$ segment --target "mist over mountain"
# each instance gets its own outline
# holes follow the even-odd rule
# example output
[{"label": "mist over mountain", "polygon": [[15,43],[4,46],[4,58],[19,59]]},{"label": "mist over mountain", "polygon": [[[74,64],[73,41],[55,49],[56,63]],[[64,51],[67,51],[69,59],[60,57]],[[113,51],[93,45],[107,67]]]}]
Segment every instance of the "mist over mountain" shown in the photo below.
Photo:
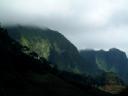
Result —
[{"label": "mist over mountain", "polygon": [[107,93],[98,89],[99,88],[92,87],[91,79],[88,78],[90,77],[81,76],[81,75],[63,71],[61,71],[55,68],[53,68],[49,66],[51,64],[44,58],[39,58],[37,53],[33,52],[27,53],[24,52],[30,50],[25,46],[23,46],[16,41],[11,38],[10,37],[7,32],[7,30],[0,27],[0,72],[1,76],[0,83],[0,95],[3,96],[47,96],[51,95],[58,96],[95,96],[99,95],[108,96],[112,96],[112,94]]},{"label": "mist over mountain", "polygon": [[90,48],[99,49],[104,49],[108,50],[110,48],[115,48],[115,47],[125,51],[126,52],[128,52],[127,47],[128,37],[127,39],[128,31],[127,33],[128,27],[128,9],[127,4],[128,6],[128,1],[126,0],[31,0],[17,0],[1,0],[0,3],[0,14],[1,12],[0,19],[1,23],[6,25],[7,24],[11,24],[9,25],[16,24],[23,24],[34,25],[42,27],[43,26],[49,27],[50,29],[57,30],[66,36],[72,43],[76,45],[78,49]]},{"label": "mist over mountain", "polygon": [[46,59],[50,62],[51,62],[52,66],[56,66],[57,67],[61,70],[71,71],[77,73],[84,73],[85,69],[84,70],[85,65],[82,61],[79,53],[76,47],[68,40],[61,34],[59,32],[48,29],[41,29],[37,27],[27,26],[9,26],[11,27],[7,27],[8,32],[11,37],[17,41],[22,45],[27,47],[32,51],[36,52],[40,57],[44,57]]},{"label": "mist over mountain", "polygon": [[108,51],[101,50],[97,51],[91,50],[84,50],[79,52],[75,46],[61,34],[59,32],[48,29],[42,29],[37,27],[31,26],[8,26],[7,29],[10,36],[17,41],[23,46],[25,46],[29,48],[30,50],[25,52],[25,53],[36,52],[39,56],[44,58],[50,62],[52,63],[50,65],[58,68],[58,69],[76,73],[79,74],[84,74],[96,77],[99,76],[100,76],[105,72],[112,72],[116,74],[121,79],[125,82],[127,82],[128,77],[127,76],[128,61],[125,53],[115,48],[113,48]]},{"label": "mist over mountain", "polygon": [[128,96],[128,31],[128,0],[0,0],[0,77],[1,75],[0,84],[0,96],[67,96]]},{"label": "mist over mountain", "polygon": [[[49,63],[47,63],[49,67],[59,70],[54,72],[57,76],[59,75],[60,77],[72,82],[76,82],[81,84],[84,84],[86,86],[94,86],[92,87],[97,89],[95,90],[101,90],[109,93],[116,94],[120,93],[126,87],[128,78],[127,74],[128,74],[127,70],[128,66],[127,67],[128,61],[125,52],[115,48],[113,48],[108,51],[101,50],[97,51],[93,50],[86,50],[86,49],[79,52],[75,46],[67,39],[66,40],[65,36],[56,31],[46,28],[40,28],[33,26],[24,26],[19,25],[15,26],[6,26],[7,30],[9,37],[10,37],[20,44],[26,49],[21,51],[27,55],[34,56],[35,59],[40,60],[43,62],[42,60],[46,59]],[[38,74],[34,75],[37,79]],[[51,78],[51,74],[50,77],[49,76],[47,77]],[[33,67],[35,66],[34,64]]]}]

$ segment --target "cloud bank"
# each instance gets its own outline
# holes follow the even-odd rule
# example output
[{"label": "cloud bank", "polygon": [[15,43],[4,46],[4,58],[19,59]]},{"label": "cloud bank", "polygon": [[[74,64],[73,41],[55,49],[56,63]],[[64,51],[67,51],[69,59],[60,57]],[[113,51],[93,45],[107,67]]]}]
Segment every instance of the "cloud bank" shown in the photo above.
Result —
[{"label": "cloud bank", "polygon": [[78,49],[92,48],[93,49],[107,49],[115,47],[123,50],[128,51],[128,21],[128,0],[0,0],[0,21],[4,24],[31,24],[35,25],[40,26],[40,27],[45,26],[58,31],[65,35],[71,42],[76,45]]}]

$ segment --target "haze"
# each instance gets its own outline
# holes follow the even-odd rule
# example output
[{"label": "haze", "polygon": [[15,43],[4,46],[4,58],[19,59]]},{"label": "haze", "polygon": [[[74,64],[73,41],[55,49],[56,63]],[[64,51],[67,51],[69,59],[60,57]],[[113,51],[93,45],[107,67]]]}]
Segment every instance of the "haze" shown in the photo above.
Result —
[{"label": "haze", "polygon": [[66,36],[72,43],[76,45],[78,49],[83,49],[87,48],[96,49],[103,49],[107,50],[107,49],[115,47],[125,51],[127,52],[128,46],[128,5],[128,0],[0,0],[0,22],[3,24],[30,24],[42,27],[46,26],[47,27],[51,29],[56,30],[60,32]]}]

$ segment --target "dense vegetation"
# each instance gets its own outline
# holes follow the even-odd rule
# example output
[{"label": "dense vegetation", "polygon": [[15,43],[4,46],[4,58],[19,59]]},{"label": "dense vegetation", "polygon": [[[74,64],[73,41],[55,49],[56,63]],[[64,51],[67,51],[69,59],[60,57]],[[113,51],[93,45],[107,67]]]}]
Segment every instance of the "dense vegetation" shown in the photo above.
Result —
[{"label": "dense vegetation", "polygon": [[[110,72],[115,74],[116,75],[125,83],[127,83],[128,79],[128,75],[127,77],[128,71],[127,72],[128,66],[128,61],[127,57],[125,53],[117,49],[113,48],[113,49],[108,50],[110,51],[104,51],[102,50],[98,51],[90,50],[86,50],[80,51],[81,56],[84,58],[85,62],[87,62],[89,66],[88,67],[89,73],[91,70],[92,73],[91,75],[95,74],[95,72],[97,72],[99,72],[98,71],[96,71],[95,70],[99,70],[101,70],[103,72],[107,72],[111,73]],[[100,74],[101,74],[100,71],[99,71],[100,72],[99,73],[96,74]],[[94,71],[93,70],[92,72],[93,69]]]},{"label": "dense vegetation", "polygon": [[80,51],[80,53],[83,58],[84,62],[88,63],[87,70],[88,68],[87,73],[93,77],[96,77],[95,81],[96,80],[99,85],[100,82],[100,89],[114,94],[118,93],[123,90],[128,83],[128,75],[127,77],[128,71],[127,72],[128,66],[128,60],[125,53],[117,49],[113,48],[108,51],[101,50],[97,51],[91,50],[84,50]]},{"label": "dense vegetation", "polygon": [[41,29],[36,27],[28,26],[10,26],[12,27],[7,27],[8,32],[10,36],[21,44],[21,45],[26,46],[30,49],[30,53],[32,51],[36,52],[40,57],[44,57],[47,60],[51,62],[53,66],[57,66],[60,70],[70,71],[71,72],[80,73],[84,71],[84,67],[85,67],[81,59],[78,51],[76,47],[61,34],[59,32],[48,29]]},{"label": "dense vegetation", "polygon": [[[36,92],[35,93],[39,91],[39,94],[49,94],[49,92],[53,93],[57,95],[62,95],[62,92],[64,96],[68,96],[70,92],[70,96],[80,94],[77,96],[84,96],[85,94],[91,96],[97,96],[104,94],[104,96],[109,96],[112,94],[107,94],[101,91],[99,91],[99,89],[110,93],[116,94],[120,92],[125,88],[125,84],[127,84],[128,77],[127,76],[127,67],[128,69],[127,63],[128,61],[125,53],[117,49],[111,49],[108,51],[104,51],[102,50],[98,51],[90,50],[86,50],[80,51],[80,54],[75,46],[62,35],[56,31],[55,31],[48,29],[41,29],[36,27],[28,26],[10,26],[12,27],[7,27],[7,30],[2,29],[0,30],[7,31],[8,31],[8,35],[5,31],[3,36],[1,35],[2,54],[1,56],[5,55],[2,60],[12,57],[7,64],[16,64],[14,65],[17,70],[13,69],[12,68],[10,69],[15,71],[12,73],[17,73],[17,75],[21,74],[21,78],[23,78],[26,80],[22,80],[28,83],[25,86],[25,94],[29,94],[29,95],[33,93],[32,91]],[[21,72],[23,70],[16,72],[21,68],[25,70],[25,72]],[[45,90],[47,92],[41,92],[41,90]],[[72,92],[77,89],[76,93]],[[10,54],[7,58],[6,56],[7,54]],[[12,54],[9,53],[9,52],[14,53]],[[19,81],[20,80],[16,80],[16,82]],[[6,39],[8,40],[6,43]],[[7,52],[6,54],[6,50],[8,50]],[[13,75],[15,74],[10,73]],[[19,82],[23,83],[22,81]],[[30,87],[27,86],[32,86]],[[60,92],[57,91],[59,90]]]},{"label": "dense vegetation", "polygon": [[[91,81],[91,79],[86,78],[88,77],[83,77],[77,74],[75,74],[67,72],[63,72],[58,70],[54,67],[55,68],[51,68],[49,65],[49,61],[48,63],[47,60],[43,58],[39,58],[39,57],[35,52],[25,53],[23,52],[30,50],[26,47],[21,45],[17,42],[9,37],[6,30],[2,28],[0,28],[0,72],[1,76],[0,83],[0,96],[52,96],[50,95],[59,96],[99,96],[97,95],[104,96],[110,96],[111,94],[106,93],[90,86],[89,82],[86,81]],[[84,80],[84,84],[83,82]]]}]

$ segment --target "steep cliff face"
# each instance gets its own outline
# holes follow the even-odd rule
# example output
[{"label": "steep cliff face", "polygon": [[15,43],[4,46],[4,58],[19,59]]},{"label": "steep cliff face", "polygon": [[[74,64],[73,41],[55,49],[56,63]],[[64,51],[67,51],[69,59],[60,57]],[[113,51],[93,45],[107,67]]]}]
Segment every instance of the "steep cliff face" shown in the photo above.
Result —
[{"label": "steep cliff face", "polygon": [[114,72],[121,73],[125,70],[121,70],[124,69],[127,65],[127,58],[125,53],[117,49],[113,48],[114,49],[110,49],[108,52],[102,51],[98,51],[96,57],[96,63],[98,64],[99,68],[105,71],[112,72],[110,71]]},{"label": "steep cliff face", "polygon": [[[83,86],[83,82],[81,85],[81,81],[85,78],[77,74],[77,75],[72,73],[66,72],[60,72],[54,68],[52,68],[49,66],[49,62],[43,58],[35,58],[35,56],[37,57],[34,52],[29,54],[24,53],[24,50],[28,50],[27,47],[25,47],[20,44],[8,36],[7,31],[4,29],[0,27],[0,77],[1,75],[0,84],[0,96],[53,96],[98,96],[96,95],[105,96],[111,96],[111,94],[104,92],[90,86],[90,87],[86,85],[86,82]],[[85,82],[89,79],[84,79],[86,80]]]},{"label": "steep cliff face", "polygon": [[102,71],[97,65],[96,60],[96,55],[97,55],[95,51],[93,50],[82,50],[84,51],[80,51],[80,54],[83,59],[83,61],[86,65],[85,71],[86,69],[86,74],[90,75],[94,77],[101,75],[103,73],[103,69]]},{"label": "steep cliff face", "polygon": [[[106,72],[111,72],[116,73],[119,77],[120,78],[124,80],[126,82],[128,79],[127,75],[128,71],[127,73],[128,65],[128,61],[125,53],[115,48],[113,48],[108,51],[101,50],[97,51],[91,50],[92,51],[85,50],[80,52],[81,56],[85,59],[84,60],[88,62],[89,63],[86,65],[92,65],[90,66],[89,67],[90,71],[93,68],[95,68],[96,71],[98,69],[103,71]],[[91,58],[90,57],[90,56],[94,58],[93,59]],[[87,61],[91,61],[89,62]],[[90,54],[91,53],[93,54]]]},{"label": "steep cliff face", "polygon": [[82,70],[84,69],[84,65],[81,60],[79,53],[76,47],[61,34],[59,32],[48,29],[41,29],[36,27],[24,26],[13,26],[11,27],[7,27],[8,32],[10,36],[24,46],[27,46],[30,50],[35,52],[41,57],[43,57],[49,61],[54,64],[56,64],[59,69],[68,71],[72,71],[76,73],[84,72]]}]

